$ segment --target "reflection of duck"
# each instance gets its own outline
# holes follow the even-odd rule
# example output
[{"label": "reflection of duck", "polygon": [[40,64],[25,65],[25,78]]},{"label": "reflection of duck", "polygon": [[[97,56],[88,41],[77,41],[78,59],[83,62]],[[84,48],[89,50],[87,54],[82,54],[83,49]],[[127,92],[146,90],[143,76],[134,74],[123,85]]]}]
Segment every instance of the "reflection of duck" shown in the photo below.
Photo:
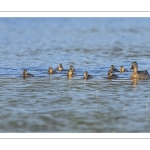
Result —
[{"label": "reflection of duck", "polygon": [[112,70],[109,70],[108,73],[108,79],[114,79],[118,78],[118,76],[114,74],[112,74]]},{"label": "reflection of duck", "polygon": [[48,72],[49,74],[53,74],[57,73],[55,70],[54,71],[52,67],[49,67]]},{"label": "reflection of duck", "polygon": [[129,71],[125,69],[124,66],[120,66],[120,72],[123,73],[121,72],[126,72]]},{"label": "reflection of duck", "polygon": [[63,68],[62,64],[58,64],[60,65],[56,68],[56,70],[61,71],[63,70]]},{"label": "reflection of duck", "polygon": [[137,79],[133,79],[131,83],[133,86],[134,87],[136,87],[138,83],[138,80]]},{"label": "reflection of duck", "polygon": [[111,65],[110,68],[111,71],[112,69],[112,72],[120,72],[113,66],[115,65]]},{"label": "reflection of duck", "polygon": [[77,74],[73,73],[74,72],[70,69],[69,69],[67,75],[69,77],[75,76]]},{"label": "reflection of duck", "polygon": [[71,64],[70,67],[70,71],[71,69],[74,73],[75,70],[73,66]]},{"label": "reflection of duck", "polygon": [[145,80],[150,78],[150,77],[147,70],[142,71],[138,71],[138,66],[137,62],[132,62],[132,65],[130,70],[133,70],[133,72],[130,77],[132,79],[138,79]]},{"label": "reflection of duck", "polygon": [[23,72],[23,77],[33,77],[33,75],[29,73],[28,74],[26,69],[24,69]]},{"label": "reflection of duck", "polygon": [[84,74],[84,79],[89,79],[93,77],[87,73],[89,72],[85,71]]}]

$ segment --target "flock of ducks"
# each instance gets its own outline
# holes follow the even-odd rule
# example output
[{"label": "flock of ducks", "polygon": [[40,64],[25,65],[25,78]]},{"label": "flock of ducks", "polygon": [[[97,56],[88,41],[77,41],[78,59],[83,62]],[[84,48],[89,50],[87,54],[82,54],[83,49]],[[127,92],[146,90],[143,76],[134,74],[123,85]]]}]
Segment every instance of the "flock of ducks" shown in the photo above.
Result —
[{"label": "flock of ducks", "polygon": [[[148,80],[150,77],[150,76],[147,70],[139,71],[138,70],[138,65],[136,61],[134,61],[133,63],[132,61],[131,69],[129,70],[133,70],[133,71],[130,77],[133,80]],[[112,74],[115,72],[119,72],[124,73],[122,72],[127,72],[128,70],[123,67],[125,66],[121,66],[120,69],[120,71],[115,68],[113,64],[112,66],[111,64],[110,69],[108,72],[108,74],[107,78],[110,79],[116,79],[119,77],[115,74]],[[50,74],[54,74],[58,73],[55,71],[63,71],[63,68],[62,64],[59,64],[59,65],[54,71],[52,67],[49,67],[48,72]],[[67,76],[70,77],[76,76],[74,67],[71,65],[70,64],[70,69],[68,71]],[[28,74],[26,69],[24,69],[23,71],[23,75],[24,79],[26,77],[33,77],[33,75],[29,73]],[[92,78],[92,76],[88,74],[87,70],[86,72],[85,70],[83,79],[88,79]]]}]

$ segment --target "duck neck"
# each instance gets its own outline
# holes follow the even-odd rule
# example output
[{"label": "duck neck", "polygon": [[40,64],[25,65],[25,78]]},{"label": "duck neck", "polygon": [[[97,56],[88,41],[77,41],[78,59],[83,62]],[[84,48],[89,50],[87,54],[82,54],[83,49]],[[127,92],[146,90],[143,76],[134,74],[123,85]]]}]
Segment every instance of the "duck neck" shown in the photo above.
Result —
[{"label": "duck neck", "polygon": [[26,76],[27,74],[27,72],[23,72],[23,75]]},{"label": "duck neck", "polygon": [[133,72],[137,72],[138,70],[138,68],[136,67],[134,67]]}]

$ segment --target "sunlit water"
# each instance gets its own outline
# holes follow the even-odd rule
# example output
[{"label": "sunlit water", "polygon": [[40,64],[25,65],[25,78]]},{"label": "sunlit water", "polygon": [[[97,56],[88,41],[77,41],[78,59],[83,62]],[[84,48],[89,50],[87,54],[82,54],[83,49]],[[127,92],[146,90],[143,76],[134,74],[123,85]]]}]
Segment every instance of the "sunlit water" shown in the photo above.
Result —
[{"label": "sunlit water", "polygon": [[[150,132],[150,80],[144,81],[140,81],[134,84],[130,78],[131,73],[130,69],[132,61],[137,61],[139,66],[139,70],[143,70],[147,69],[150,74],[150,19],[148,18],[0,18],[0,115],[0,132],[55,132],[76,132],[80,133],[91,132],[95,133],[106,132]],[[122,73],[116,72],[119,77],[118,79],[108,80],[106,77],[111,64],[113,64],[118,70],[122,64],[129,72]],[[64,71],[58,73],[50,76],[47,72],[49,67],[56,68],[61,62],[63,65]],[[77,75],[69,80],[66,75],[70,65],[74,66]],[[27,69],[29,73],[33,73],[35,77],[23,79],[22,74],[23,69]],[[83,78],[84,71],[88,71],[93,78],[86,81]]]}]

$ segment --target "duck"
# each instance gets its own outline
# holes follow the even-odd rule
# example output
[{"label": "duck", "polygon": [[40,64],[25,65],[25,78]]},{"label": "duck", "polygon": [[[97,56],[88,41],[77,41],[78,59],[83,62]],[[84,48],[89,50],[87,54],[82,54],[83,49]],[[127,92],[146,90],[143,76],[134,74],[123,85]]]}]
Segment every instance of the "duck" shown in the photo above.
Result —
[{"label": "duck", "polygon": [[115,65],[111,65],[110,68],[111,71],[112,69],[112,72],[120,72],[113,66]]},{"label": "duck", "polygon": [[117,79],[118,77],[115,73],[114,75],[112,70],[109,70],[108,73],[108,79]]},{"label": "duck", "polygon": [[138,70],[138,65],[136,61],[134,61],[133,63],[132,61],[132,65],[130,69],[131,70],[133,70],[133,72],[130,77],[131,79],[136,80],[134,79],[146,80],[150,78],[149,74],[147,70],[139,71]]},{"label": "duck", "polygon": [[91,75],[90,76],[86,70],[84,73],[84,79],[88,79],[93,78]]},{"label": "duck", "polygon": [[74,65],[70,65],[70,71],[71,69],[74,73],[75,70],[73,66]]},{"label": "duck", "polygon": [[57,73],[55,70],[54,71],[52,67],[49,67],[48,72],[49,74],[53,74]]},{"label": "duck", "polygon": [[62,64],[58,64],[60,65],[56,68],[56,70],[61,71],[63,70],[63,68]]},{"label": "duck", "polygon": [[121,73],[126,72],[128,72],[128,70],[123,67],[125,66],[120,66],[120,71]]},{"label": "duck", "polygon": [[71,77],[77,75],[74,73],[73,72],[71,69],[69,69],[67,74],[68,78],[70,75]]},{"label": "duck", "polygon": [[24,69],[23,72],[23,77],[33,77],[33,74],[29,73],[28,74],[26,69]]}]

